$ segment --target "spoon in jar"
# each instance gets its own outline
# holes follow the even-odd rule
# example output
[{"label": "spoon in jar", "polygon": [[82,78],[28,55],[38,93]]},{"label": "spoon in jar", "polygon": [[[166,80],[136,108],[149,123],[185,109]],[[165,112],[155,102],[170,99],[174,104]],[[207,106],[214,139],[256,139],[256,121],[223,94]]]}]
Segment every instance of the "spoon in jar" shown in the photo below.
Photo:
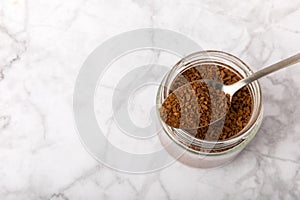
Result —
[{"label": "spoon in jar", "polygon": [[252,82],[271,73],[300,62],[300,53],[295,55],[267,67],[231,85],[224,85],[223,83],[209,79],[204,79],[191,82],[180,87],[173,91],[164,101],[159,110],[160,116],[166,124],[175,128],[185,129],[185,130],[202,128],[209,126],[218,122],[225,118],[234,94],[242,88]]}]

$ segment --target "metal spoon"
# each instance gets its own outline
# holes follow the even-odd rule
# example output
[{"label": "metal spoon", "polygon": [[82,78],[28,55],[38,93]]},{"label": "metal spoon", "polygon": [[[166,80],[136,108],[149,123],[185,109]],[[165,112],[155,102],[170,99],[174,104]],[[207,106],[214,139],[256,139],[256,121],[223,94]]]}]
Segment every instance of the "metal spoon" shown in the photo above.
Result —
[{"label": "metal spoon", "polygon": [[[269,66],[261,70],[254,73],[248,77],[241,80],[233,84],[229,85],[225,85],[222,83],[214,80],[208,79],[204,79],[195,81],[191,83],[186,84],[180,87],[173,92],[175,95],[177,91],[188,89],[191,88],[191,84],[198,82],[206,83],[208,90],[211,91],[219,90],[223,96],[218,98],[222,99],[226,101],[225,95],[230,95],[230,103],[234,94],[243,87],[256,80],[269,74],[292,65],[300,62],[300,53],[295,55],[276,63]],[[212,117],[209,123],[204,125],[200,123],[198,117],[194,118],[198,121],[195,123],[190,123],[180,122],[179,125],[174,126],[169,123],[169,124],[165,121],[167,124],[176,128],[189,129],[195,129],[211,125],[223,119],[226,115],[226,112],[223,108],[222,114],[218,113],[215,117]],[[211,102],[213,106],[218,106],[219,102],[215,102],[212,98]],[[186,115],[186,113],[181,113],[182,115]],[[165,101],[169,98],[167,97]]]}]

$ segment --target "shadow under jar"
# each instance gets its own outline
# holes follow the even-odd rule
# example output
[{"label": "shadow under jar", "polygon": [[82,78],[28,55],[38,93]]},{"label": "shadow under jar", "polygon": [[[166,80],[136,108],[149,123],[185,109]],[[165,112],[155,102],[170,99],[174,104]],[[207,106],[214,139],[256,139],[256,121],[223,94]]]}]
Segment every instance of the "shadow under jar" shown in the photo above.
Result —
[{"label": "shadow under jar", "polygon": [[[224,124],[214,124],[219,127],[219,131],[214,131],[218,129],[213,125],[209,127],[195,130],[189,130],[177,129],[167,125],[159,118],[162,131],[159,135],[161,143],[165,148],[174,158],[187,165],[194,167],[205,168],[216,167],[229,162],[237,156],[253,138],[257,132],[261,124],[263,115],[263,111],[261,89],[259,83],[256,81],[243,88],[234,95],[238,96],[233,97],[231,106],[236,105],[236,107],[230,107],[226,117],[222,122]],[[161,85],[158,90],[157,97],[157,109],[158,111],[164,101],[172,91],[185,84],[191,81],[202,79],[212,79],[217,80],[226,84],[231,84],[252,74],[252,70],[243,62],[238,58],[225,52],[217,51],[202,51],[191,54],[179,61],[166,75],[162,81]],[[239,115],[233,115],[239,111],[234,108],[243,108]]]}]

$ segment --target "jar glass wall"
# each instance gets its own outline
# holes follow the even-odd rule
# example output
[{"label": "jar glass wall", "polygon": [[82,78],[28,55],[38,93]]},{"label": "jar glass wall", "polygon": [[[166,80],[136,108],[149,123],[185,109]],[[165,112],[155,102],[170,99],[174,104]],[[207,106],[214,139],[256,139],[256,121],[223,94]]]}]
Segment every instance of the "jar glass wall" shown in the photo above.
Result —
[{"label": "jar glass wall", "polygon": [[[262,122],[263,111],[261,89],[257,80],[248,85],[252,100],[252,111],[250,119],[246,126],[236,135],[226,140],[213,141],[203,140],[196,138],[184,130],[174,128],[167,125],[159,118],[161,123],[160,124],[163,128],[160,138],[162,144],[171,155],[179,150],[174,148],[179,148],[184,151],[178,159],[177,152],[175,157],[183,163],[195,167],[207,168],[219,166],[228,162],[235,158],[249,142],[250,142],[257,132]],[[225,52],[217,51],[202,51],[191,54],[179,61],[166,75],[163,80],[157,94],[157,109],[159,109],[161,105],[170,93],[172,84],[176,78],[184,71],[191,67],[195,67],[191,63],[199,65],[206,64],[215,64],[229,69],[234,72],[241,78],[247,77],[253,73],[251,69],[243,62],[238,58]],[[170,142],[178,144],[176,145],[166,145],[171,143]]]}]

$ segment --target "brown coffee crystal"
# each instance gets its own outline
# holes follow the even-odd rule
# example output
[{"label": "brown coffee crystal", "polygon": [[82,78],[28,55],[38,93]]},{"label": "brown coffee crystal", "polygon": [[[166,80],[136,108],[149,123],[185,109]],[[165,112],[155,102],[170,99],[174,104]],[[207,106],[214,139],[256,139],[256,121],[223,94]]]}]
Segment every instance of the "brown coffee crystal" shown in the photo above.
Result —
[{"label": "brown coffee crystal", "polygon": [[[176,128],[184,129],[188,127],[197,127],[194,123],[198,123],[201,128],[190,130],[186,129],[187,132],[199,139],[212,140],[224,140],[232,137],[239,133],[247,124],[250,119],[252,110],[252,99],[249,90],[246,86],[234,94],[229,105],[229,96],[220,95],[220,91],[208,91],[205,83],[193,81],[204,79],[210,79],[222,82],[226,85],[233,84],[241,79],[236,73],[225,67],[217,65],[201,65],[199,66],[189,68],[176,77],[171,85],[170,92],[168,96],[165,100],[160,111],[160,115],[163,121],[167,124]],[[219,109],[219,113],[225,112],[226,115],[221,125],[217,123],[209,126],[209,122],[213,122],[216,118],[221,116],[210,114],[213,113],[213,109]],[[217,103],[219,106],[212,106],[212,102]],[[190,82],[190,87],[186,87],[183,85],[189,85]],[[218,99],[213,101],[212,99],[218,97]],[[226,112],[221,110],[227,108]],[[222,98],[219,97],[225,97],[227,101]]]},{"label": "brown coffee crystal", "polygon": [[230,101],[229,98],[229,94],[226,99],[226,94],[222,91],[215,88],[209,85],[205,82],[196,81],[184,85],[178,88],[167,97],[163,103],[160,109],[160,115],[163,120],[169,125],[176,128],[187,129],[195,129],[201,127],[205,127],[212,123],[214,123],[222,118],[226,115],[226,111],[229,106]]}]

